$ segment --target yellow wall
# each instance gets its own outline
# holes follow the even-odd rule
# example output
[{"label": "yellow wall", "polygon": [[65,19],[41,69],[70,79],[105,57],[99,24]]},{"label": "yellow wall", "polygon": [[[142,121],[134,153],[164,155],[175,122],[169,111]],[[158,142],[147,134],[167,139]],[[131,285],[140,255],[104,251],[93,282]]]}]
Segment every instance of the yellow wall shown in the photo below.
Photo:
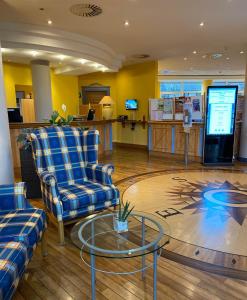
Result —
[{"label": "yellow wall", "polygon": [[[123,67],[118,73],[102,73],[102,72],[79,76],[79,87],[94,84],[98,84],[111,87],[111,95],[115,102],[115,116],[120,115],[128,115],[131,119],[131,112],[125,110],[125,99],[137,99],[139,102],[139,110],[132,114],[134,118],[141,121],[144,115],[147,121],[148,117],[148,98],[154,98],[156,93],[157,87],[156,77],[157,73],[157,62],[147,62],[145,63]],[[125,143],[147,145],[147,129],[143,129],[139,124],[133,132],[129,125],[123,128],[119,122],[114,128],[113,135],[114,141]]]},{"label": "yellow wall", "polygon": [[4,79],[7,107],[16,107],[15,85],[32,85],[31,71],[29,66],[25,65],[10,63],[4,63],[3,66]]},{"label": "yellow wall", "polygon": [[[55,75],[51,69],[51,79],[52,99],[53,109],[61,111],[61,105],[66,103],[67,107],[67,114],[77,114],[78,112],[79,101],[78,86],[78,76],[73,76]],[[6,97],[7,101],[7,107],[16,107],[16,97],[15,93],[16,89],[16,85],[31,86],[32,84],[31,68],[27,65],[16,64],[12,63],[4,63],[3,66],[4,80]]]},{"label": "yellow wall", "polygon": [[66,114],[76,115],[79,111],[79,104],[78,81],[78,77],[76,76],[60,75],[55,75],[53,69],[51,72],[51,82],[52,98],[53,110],[56,110],[63,115],[63,111],[61,109],[61,105],[64,104],[68,107],[67,108]]}]

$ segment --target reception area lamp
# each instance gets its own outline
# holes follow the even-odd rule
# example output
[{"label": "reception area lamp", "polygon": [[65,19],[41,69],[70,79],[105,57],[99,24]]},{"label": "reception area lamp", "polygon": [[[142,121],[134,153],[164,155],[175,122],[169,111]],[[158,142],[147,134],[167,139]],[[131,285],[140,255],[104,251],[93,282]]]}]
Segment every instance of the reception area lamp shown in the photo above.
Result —
[{"label": "reception area lamp", "polygon": [[112,107],[114,103],[113,99],[109,96],[104,96],[100,102],[98,103],[101,104],[103,106],[102,109],[102,111],[103,119],[108,120],[110,120],[112,117],[113,111],[113,107]]}]

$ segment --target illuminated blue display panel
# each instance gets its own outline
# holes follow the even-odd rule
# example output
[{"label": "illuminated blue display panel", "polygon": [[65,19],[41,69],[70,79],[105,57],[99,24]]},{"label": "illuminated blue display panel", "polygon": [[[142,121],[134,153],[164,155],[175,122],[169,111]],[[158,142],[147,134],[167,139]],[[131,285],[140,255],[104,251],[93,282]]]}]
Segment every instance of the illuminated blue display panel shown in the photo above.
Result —
[{"label": "illuminated blue display panel", "polygon": [[227,86],[223,87],[208,87],[207,116],[207,124],[206,135],[230,135],[234,134],[235,120],[235,114],[237,94],[237,86]]},{"label": "illuminated blue display panel", "polygon": [[138,101],[135,99],[128,99],[127,101],[126,99],[125,106],[126,110],[137,110],[138,108]]}]

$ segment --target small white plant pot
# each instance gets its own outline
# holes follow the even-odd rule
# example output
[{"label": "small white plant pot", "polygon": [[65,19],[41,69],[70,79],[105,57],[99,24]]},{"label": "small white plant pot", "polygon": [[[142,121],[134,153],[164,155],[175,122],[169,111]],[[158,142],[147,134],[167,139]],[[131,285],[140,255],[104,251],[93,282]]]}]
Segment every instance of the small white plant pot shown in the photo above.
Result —
[{"label": "small white plant pot", "polygon": [[128,231],[128,223],[127,219],[126,221],[120,221],[116,218],[114,218],[114,230],[119,233],[126,232]]}]

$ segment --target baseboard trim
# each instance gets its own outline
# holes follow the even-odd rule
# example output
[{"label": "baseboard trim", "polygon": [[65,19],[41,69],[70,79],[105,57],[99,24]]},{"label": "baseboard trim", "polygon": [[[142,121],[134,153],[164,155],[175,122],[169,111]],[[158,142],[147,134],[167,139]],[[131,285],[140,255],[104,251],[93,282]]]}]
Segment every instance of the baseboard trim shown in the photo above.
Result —
[{"label": "baseboard trim", "polygon": [[148,146],[146,145],[135,144],[127,143],[117,142],[113,142],[113,145],[117,147],[128,148],[140,149],[144,150],[148,150]]}]

